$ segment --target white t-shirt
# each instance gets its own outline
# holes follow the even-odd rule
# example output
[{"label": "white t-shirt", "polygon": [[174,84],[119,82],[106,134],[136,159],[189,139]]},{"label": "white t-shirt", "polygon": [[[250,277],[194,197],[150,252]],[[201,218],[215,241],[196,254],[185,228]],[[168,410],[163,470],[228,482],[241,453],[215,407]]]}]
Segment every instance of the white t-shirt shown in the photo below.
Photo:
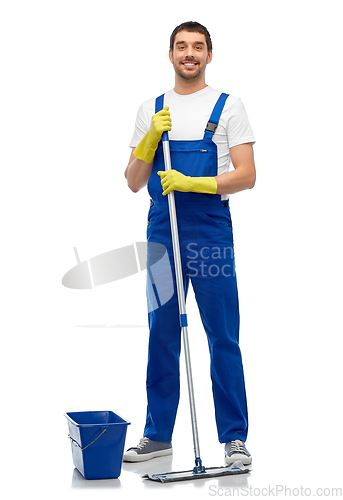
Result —
[{"label": "white t-shirt", "polygon": [[[222,93],[208,86],[197,92],[186,95],[177,94],[173,89],[168,91],[164,97],[164,106],[169,106],[172,125],[172,129],[169,133],[169,140],[199,140],[203,138],[205,129],[215,104]],[[255,143],[255,139],[242,101],[237,97],[230,95],[227,99],[216,130],[213,136],[213,141],[217,144],[218,158],[218,175],[229,171],[231,162],[230,153],[230,148],[243,143]],[[143,137],[149,130],[152,116],[155,112],[155,98],[143,103],[138,110],[134,132],[130,144],[130,148],[135,148]]]}]

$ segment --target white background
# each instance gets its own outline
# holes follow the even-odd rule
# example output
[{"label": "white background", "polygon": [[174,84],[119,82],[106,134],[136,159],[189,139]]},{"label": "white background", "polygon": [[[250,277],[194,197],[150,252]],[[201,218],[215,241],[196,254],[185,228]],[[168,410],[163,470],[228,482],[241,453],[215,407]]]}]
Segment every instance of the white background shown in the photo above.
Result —
[{"label": "white background", "polygon": [[[131,422],[126,444],[133,447],[141,436],[145,418],[145,375],[148,337],[144,272],[90,291],[64,289],[60,279],[76,262],[73,246],[77,248],[82,261],[106,251],[144,240],[149,199],[145,189],[135,195],[128,190],[123,173],[129,157],[129,144],[139,104],[174,87],[174,72],[168,58],[169,35],[177,24],[190,20],[200,21],[211,31],[215,56],[207,69],[207,84],[242,98],[257,140],[254,148],[258,178],[254,189],[231,196],[241,313],[241,341],[249,406],[250,430],[247,445],[253,456],[254,472],[239,485],[260,489],[282,484],[293,488],[342,487],[341,381],[342,223],[342,137],[341,14],[339,1],[269,1],[163,2],[67,1],[2,1],[0,23],[2,273],[1,453],[6,465],[2,487],[7,497],[72,498],[82,494],[88,498],[174,495],[180,492],[208,498],[210,486],[228,488],[236,484],[229,479],[148,487],[140,477],[141,469],[125,466],[118,481],[84,482],[73,469],[65,412],[84,410],[112,410]],[[203,461],[208,466],[223,465],[223,451],[216,438],[206,340],[191,292],[188,305],[190,339]],[[185,376],[183,370],[180,408],[174,435],[174,461],[165,468],[190,469],[194,465]]]}]

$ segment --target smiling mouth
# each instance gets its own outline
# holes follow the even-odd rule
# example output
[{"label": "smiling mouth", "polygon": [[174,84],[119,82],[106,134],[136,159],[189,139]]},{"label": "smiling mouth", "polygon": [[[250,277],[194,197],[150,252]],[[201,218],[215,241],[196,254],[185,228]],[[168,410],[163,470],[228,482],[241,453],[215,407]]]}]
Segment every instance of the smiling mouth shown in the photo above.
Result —
[{"label": "smiling mouth", "polygon": [[184,67],[192,68],[196,67],[198,63],[194,62],[191,62],[188,61],[181,63]]}]

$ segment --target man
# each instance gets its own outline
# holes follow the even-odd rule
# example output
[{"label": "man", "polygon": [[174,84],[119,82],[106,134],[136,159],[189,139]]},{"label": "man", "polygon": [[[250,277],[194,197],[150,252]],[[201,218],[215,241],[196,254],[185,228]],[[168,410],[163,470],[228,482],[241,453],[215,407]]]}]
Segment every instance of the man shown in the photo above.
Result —
[{"label": "man", "polygon": [[[216,421],[219,441],[224,444],[226,461],[229,465],[236,460],[242,460],[243,464],[251,464],[251,456],[245,446],[248,427],[247,407],[243,369],[239,344],[239,311],[233,247],[232,224],[229,206],[229,195],[254,186],[256,177],[253,150],[255,139],[242,103],[239,98],[218,92],[205,84],[205,69],[212,59],[212,42],[207,29],[199,23],[189,22],[176,27],[170,38],[169,57],[175,71],[175,87],[163,96],[143,103],[138,112],[134,134],[130,145],[133,149],[125,174],[130,189],[135,193],[147,185],[151,199],[147,235],[148,242],[159,242],[166,247],[173,268],[173,257],[167,197],[173,189],[175,196],[185,294],[191,280],[202,321],[207,335],[211,360],[211,374]],[[147,376],[147,414],[144,435],[139,444],[124,454],[124,461],[141,461],[173,453],[171,440],[179,398],[179,359],[181,344],[181,331],[176,293],[161,307],[150,309],[149,316],[150,337]],[[169,131],[172,170],[164,171],[161,137],[164,131]],[[235,169],[229,171],[230,161]]]}]

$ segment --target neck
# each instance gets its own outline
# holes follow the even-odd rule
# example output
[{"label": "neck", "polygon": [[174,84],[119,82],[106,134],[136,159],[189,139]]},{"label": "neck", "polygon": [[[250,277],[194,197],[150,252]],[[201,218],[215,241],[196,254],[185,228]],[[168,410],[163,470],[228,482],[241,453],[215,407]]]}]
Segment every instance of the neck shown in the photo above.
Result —
[{"label": "neck", "polygon": [[192,94],[205,88],[207,85],[205,82],[205,78],[202,78],[198,80],[188,81],[184,79],[180,78],[176,73],[175,78],[175,85],[174,90],[177,94],[184,95]]}]

